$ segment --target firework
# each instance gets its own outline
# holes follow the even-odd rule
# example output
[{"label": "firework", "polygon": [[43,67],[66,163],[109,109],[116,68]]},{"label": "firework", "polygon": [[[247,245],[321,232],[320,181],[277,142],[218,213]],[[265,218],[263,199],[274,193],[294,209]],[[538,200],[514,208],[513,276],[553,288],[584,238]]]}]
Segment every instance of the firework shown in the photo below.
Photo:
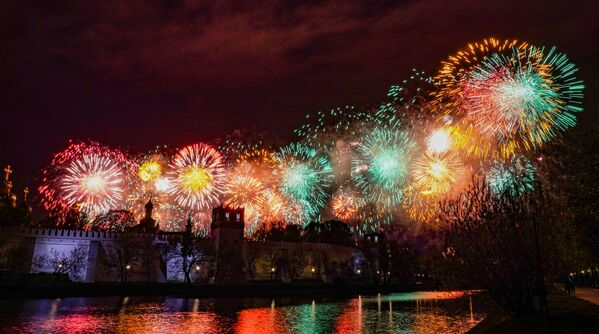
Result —
[{"label": "firework", "polygon": [[497,138],[502,156],[511,157],[517,149],[528,149],[540,147],[564,130],[577,124],[575,114],[581,110],[582,82],[575,79],[574,75],[577,70],[563,54],[556,53],[554,47],[545,53],[543,49],[531,47],[525,50],[514,49],[510,55],[494,54],[474,70],[466,79],[463,84],[464,104],[467,109],[467,115],[481,133],[491,137]]},{"label": "firework", "polygon": [[265,190],[265,186],[248,163],[242,163],[229,173],[227,181],[225,185],[223,196],[225,199],[225,205],[235,208],[245,208],[245,216],[246,233],[249,234],[255,229],[260,220],[259,207],[260,201]]},{"label": "firework", "polygon": [[436,102],[446,113],[454,115],[467,126],[472,125],[485,141],[494,141],[500,156],[508,159],[519,150],[527,150],[540,147],[564,130],[575,125],[575,114],[582,110],[581,103],[583,84],[573,76],[577,70],[564,54],[557,53],[554,48],[547,50],[514,41],[500,41],[492,39],[470,45],[468,50],[459,53],[444,64],[437,78],[440,83],[440,88],[436,93]]},{"label": "firework", "polygon": [[225,187],[224,194],[227,199],[225,202],[226,205],[235,208],[246,208],[246,212],[257,205],[258,200],[264,189],[264,186],[260,180],[254,177],[247,175],[233,175],[228,180]]},{"label": "firework", "polygon": [[250,158],[252,158],[253,153],[263,150],[266,152],[272,152],[272,148],[276,146],[278,140],[268,133],[258,131],[255,127],[248,129],[236,129],[231,133],[217,139],[216,141],[218,150],[223,157],[224,161],[227,165],[232,165],[236,162]]},{"label": "firework", "polygon": [[171,186],[169,179],[166,175],[168,173],[172,155],[172,151],[165,146],[155,148],[146,154],[140,154],[137,159],[139,166],[137,170],[136,177],[129,181],[127,189],[127,207],[133,214],[136,220],[143,218],[145,214],[145,206],[150,199],[154,204],[153,217],[159,224],[161,230],[168,231],[180,231],[183,227],[189,213],[178,205],[173,199],[168,191]]},{"label": "firework", "polygon": [[364,138],[361,146],[357,147],[357,156],[353,163],[353,171],[355,184],[367,200],[373,202],[381,202],[388,206],[394,206],[400,202],[402,194],[402,188],[406,183],[412,154],[416,147],[416,143],[408,132],[377,128]]},{"label": "firework", "polygon": [[452,139],[450,134],[448,130],[444,128],[440,128],[433,131],[426,139],[427,148],[430,152],[437,153],[443,153],[449,150],[452,146]]},{"label": "firework", "polygon": [[331,206],[335,217],[343,221],[348,221],[353,218],[356,213],[358,209],[357,204],[356,193],[345,188],[341,188],[332,196]]},{"label": "firework", "polygon": [[285,201],[283,197],[274,189],[269,188],[264,190],[261,195],[258,201],[257,211],[258,211],[260,216],[260,220],[265,223],[270,223],[279,221],[282,219],[282,215],[283,209],[285,205]]},{"label": "firework", "polygon": [[[461,193],[466,175],[482,173],[493,193],[515,195],[532,189],[536,174],[535,166],[525,158],[572,126],[581,107],[583,83],[575,78],[577,68],[553,48],[538,48],[519,41],[490,38],[474,43],[442,63],[442,68],[434,78],[414,70],[409,78],[390,88],[384,101],[361,111],[349,105],[310,115],[294,132],[299,142],[285,146],[276,152],[277,140],[255,129],[239,130],[217,140],[218,150],[206,144],[194,144],[172,153],[160,147],[132,161],[123,153],[95,143],[72,144],[63,152],[56,154],[52,162],[43,172],[40,190],[44,207],[63,219],[68,212],[81,212],[93,221],[96,216],[117,209],[128,209],[137,220],[143,217],[145,204],[152,198],[155,216],[164,230],[181,230],[189,216],[194,222],[194,231],[205,235],[209,228],[210,208],[221,200],[228,206],[245,208],[246,235],[251,235],[259,223],[276,221],[304,225],[325,215],[349,222],[355,233],[368,233],[407,215],[414,221],[433,221],[438,213],[438,203],[448,196]],[[124,222],[124,215],[106,215]],[[107,229],[106,220],[99,219],[100,228]]]},{"label": "firework", "polygon": [[306,122],[293,131],[303,144],[327,152],[336,145],[338,141],[358,135],[363,131],[364,125],[370,121],[370,115],[360,111],[352,106],[345,106],[332,109],[327,112],[318,111],[315,115],[306,115]]},{"label": "firework", "polygon": [[413,174],[414,181],[413,184],[415,189],[424,195],[441,194],[448,192],[456,182],[460,176],[463,168],[463,164],[455,154],[451,153],[439,155],[433,154],[427,152],[424,156],[419,159],[414,163]]},{"label": "firework", "polygon": [[407,127],[414,127],[421,130],[427,122],[429,122],[432,115],[428,102],[431,89],[433,89],[434,79],[423,72],[413,69],[410,77],[404,80],[399,84],[393,85],[389,90],[387,95],[390,100],[381,104],[376,108],[370,111],[371,119],[380,127],[384,127],[394,129],[404,129]]},{"label": "firework", "polygon": [[471,124],[460,124],[456,125],[448,125],[444,127],[451,139],[451,147],[458,153],[467,158],[480,159],[484,159],[492,155],[495,148],[495,142],[493,138],[488,138],[484,136]]},{"label": "firework", "polygon": [[313,221],[317,221],[320,219],[319,214],[319,208],[313,205],[309,202],[305,200],[296,200],[286,199],[283,206],[281,213],[282,218],[285,223],[289,224],[293,224],[306,226]]},{"label": "firework", "polygon": [[[390,225],[393,220],[394,212],[389,211],[387,207],[381,208],[379,203],[366,203],[364,204],[358,204],[357,212],[354,215],[355,219],[349,223],[351,230],[357,234],[362,235],[373,232],[378,232],[381,227]],[[359,198],[357,198],[357,203],[361,202]]]},{"label": "firework", "polygon": [[42,198],[42,203],[47,210],[56,215],[60,224],[69,210],[75,209],[92,219],[99,214],[114,209],[121,209],[124,205],[124,191],[125,181],[133,171],[134,162],[119,150],[112,149],[95,142],[71,143],[64,151],[55,154],[50,165],[42,171],[42,184],[38,189]]},{"label": "firework", "polygon": [[220,153],[212,147],[205,144],[201,143],[187,146],[180,150],[174,157],[170,167],[171,169],[168,174],[168,181],[170,185],[168,189],[168,193],[173,196],[177,204],[183,208],[197,211],[207,209],[218,203],[218,199],[223,190],[225,179],[225,174],[224,165]]},{"label": "firework", "polygon": [[245,150],[238,157],[236,161],[238,164],[243,163],[253,163],[266,166],[273,167],[276,163],[275,156],[274,152],[264,148],[259,149]]},{"label": "firework", "polygon": [[405,211],[412,220],[423,222],[429,222],[435,219],[439,213],[439,202],[443,199],[443,195],[435,193],[424,194],[420,191],[409,185],[404,191],[403,207]]},{"label": "firework", "polygon": [[162,174],[162,167],[160,163],[156,161],[147,161],[142,164],[138,170],[138,175],[141,180],[145,182],[157,180]]},{"label": "firework", "polygon": [[294,143],[283,147],[276,156],[277,162],[277,169],[275,172],[279,180],[278,185],[279,190],[284,197],[295,204],[301,206],[306,217],[305,223],[317,214],[319,208],[324,207],[328,194],[326,191],[331,184],[332,180],[332,169],[327,159],[323,156],[318,155],[317,151],[313,149],[298,143]]},{"label": "firework", "polygon": [[524,51],[529,45],[525,42],[519,42],[516,40],[500,40],[493,38],[487,38],[482,41],[469,44],[467,48],[450,57],[445,61],[442,62],[442,67],[435,79],[437,89],[433,90],[432,94],[440,108],[447,111],[454,111],[460,102],[461,92],[461,80],[475,69],[479,62],[488,59],[492,53],[509,51],[513,48],[517,48]]},{"label": "firework", "polygon": [[515,156],[507,160],[498,160],[493,162],[489,168],[485,178],[488,186],[495,195],[506,195],[515,196],[526,191],[534,190],[534,182],[536,173],[536,169],[532,163],[528,159],[523,156]]}]

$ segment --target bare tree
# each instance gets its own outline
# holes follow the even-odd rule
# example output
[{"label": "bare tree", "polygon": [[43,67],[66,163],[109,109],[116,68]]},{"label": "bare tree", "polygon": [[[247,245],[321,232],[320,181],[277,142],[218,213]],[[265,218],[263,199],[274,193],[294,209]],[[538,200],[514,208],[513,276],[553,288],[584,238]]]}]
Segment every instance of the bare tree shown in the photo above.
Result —
[{"label": "bare tree", "polygon": [[274,248],[267,248],[263,253],[262,262],[261,266],[264,272],[268,272],[272,281],[276,277],[277,273],[281,268],[277,268],[278,264],[279,264],[281,255],[278,249]]},{"label": "bare tree", "polygon": [[308,263],[308,258],[306,252],[301,249],[298,248],[290,250],[284,259],[285,266],[289,275],[289,278],[293,280],[301,277]]},{"label": "bare tree", "polygon": [[89,229],[94,230],[106,231],[119,232],[125,232],[126,229],[135,225],[136,223],[135,218],[131,212],[126,210],[111,210],[107,212],[99,215],[92,221],[88,225]]},{"label": "bare tree", "polygon": [[16,244],[10,244],[6,242],[0,249],[0,270],[11,272],[28,272],[31,268],[31,257],[32,255],[25,242],[22,241]]},{"label": "bare tree", "polygon": [[548,235],[554,222],[555,212],[555,204],[538,182],[534,191],[525,191],[521,193],[507,192],[500,194],[493,193],[486,184],[484,178],[475,178],[470,186],[457,198],[444,201],[441,205],[441,220],[448,225],[446,257],[453,265],[454,271],[465,283],[486,289],[490,295],[505,311],[514,316],[525,316],[535,310],[535,295],[538,299],[538,305],[541,311],[547,311],[543,254],[548,254],[547,244],[542,242]]},{"label": "bare tree", "polygon": [[358,243],[358,248],[361,252],[361,258],[359,262],[365,263],[368,267],[369,273],[363,273],[366,274],[370,274],[373,284],[377,284],[385,277],[389,267],[389,243],[384,233],[372,233],[364,236]]},{"label": "bare tree", "polygon": [[139,251],[135,236],[135,235],[127,233],[122,233],[106,250],[106,256],[104,262],[109,271],[122,283],[126,283],[128,279],[129,274],[134,270],[139,259]]},{"label": "bare tree", "polygon": [[260,249],[257,247],[252,247],[251,245],[247,245],[244,250],[245,252],[245,261],[247,274],[249,275],[250,281],[254,281],[256,272],[255,264],[261,253]]},{"label": "bare tree", "polygon": [[170,241],[167,251],[167,257],[173,265],[173,269],[177,270],[181,273],[183,273],[185,284],[192,284],[191,272],[203,263],[211,260],[211,249],[208,248],[206,244],[201,242],[202,239],[193,236],[192,231],[193,222],[189,218],[186,225],[186,229],[181,238]]},{"label": "bare tree", "polygon": [[40,255],[35,257],[33,261],[33,266],[36,271],[45,272],[49,272],[60,275],[61,274],[67,274],[71,280],[78,281],[82,279],[86,266],[88,251],[83,245],[77,245],[69,253],[60,252],[52,248],[49,254]]}]

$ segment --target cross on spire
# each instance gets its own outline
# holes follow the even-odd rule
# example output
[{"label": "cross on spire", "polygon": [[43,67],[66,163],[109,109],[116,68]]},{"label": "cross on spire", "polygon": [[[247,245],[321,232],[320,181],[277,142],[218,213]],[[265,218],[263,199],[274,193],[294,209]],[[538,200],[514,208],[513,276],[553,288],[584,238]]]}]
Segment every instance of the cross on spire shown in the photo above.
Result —
[{"label": "cross on spire", "polygon": [[6,165],[8,166],[4,169],[5,175],[5,182],[8,182],[9,180],[10,174],[14,171],[12,170],[10,165]]}]

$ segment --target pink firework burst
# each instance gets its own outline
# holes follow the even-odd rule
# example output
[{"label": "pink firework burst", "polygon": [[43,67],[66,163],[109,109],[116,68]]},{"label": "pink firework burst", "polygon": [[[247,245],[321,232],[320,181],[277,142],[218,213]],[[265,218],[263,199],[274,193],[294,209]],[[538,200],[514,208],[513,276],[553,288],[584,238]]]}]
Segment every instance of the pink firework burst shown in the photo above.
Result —
[{"label": "pink firework burst", "polygon": [[51,164],[42,171],[42,182],[38,189],[41,195],[43,206],[61,223],[68,211],[75,210],[92,218],[113,209],[121,209],[124,205],[124,193],[125,179],[132,173],[134,165],[133,161],[121,151],[104,146],[96,142],[72,142],[65,150],[55,154]]}]

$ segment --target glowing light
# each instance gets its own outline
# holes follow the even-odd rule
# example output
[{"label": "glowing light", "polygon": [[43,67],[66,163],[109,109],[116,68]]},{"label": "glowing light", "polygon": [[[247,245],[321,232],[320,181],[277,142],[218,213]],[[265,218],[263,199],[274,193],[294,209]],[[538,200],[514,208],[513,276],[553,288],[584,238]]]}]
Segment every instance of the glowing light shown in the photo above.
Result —
[{"label": "glowing light", "polygon": [[105,191],[108,181],[106,177],[104,177],[103,173],[95,173],[82,178],[81,182],[82,188],[81,190],[90,194],[97,194]]},{"label": "glowing light", "polygon": [[163,177],[161,177],[157,179],[154,184],[155,190],[159,192],[165,192],[170,188],[170,184],[167,178]]},{"label": "glowing light", "polygon": [[433,131],[426,141],[428,150],[434,153],[443,153],[447,151],[451,148],[452,142],[451,136],[446,129],[441,128]]},{"label": "glowing light", "polygon": [[138,175],[142,181],[154,181],[160,177],[162,172],[162,168],[159,162],[155,161],[145,161],[140,167],[138,171]]}]

